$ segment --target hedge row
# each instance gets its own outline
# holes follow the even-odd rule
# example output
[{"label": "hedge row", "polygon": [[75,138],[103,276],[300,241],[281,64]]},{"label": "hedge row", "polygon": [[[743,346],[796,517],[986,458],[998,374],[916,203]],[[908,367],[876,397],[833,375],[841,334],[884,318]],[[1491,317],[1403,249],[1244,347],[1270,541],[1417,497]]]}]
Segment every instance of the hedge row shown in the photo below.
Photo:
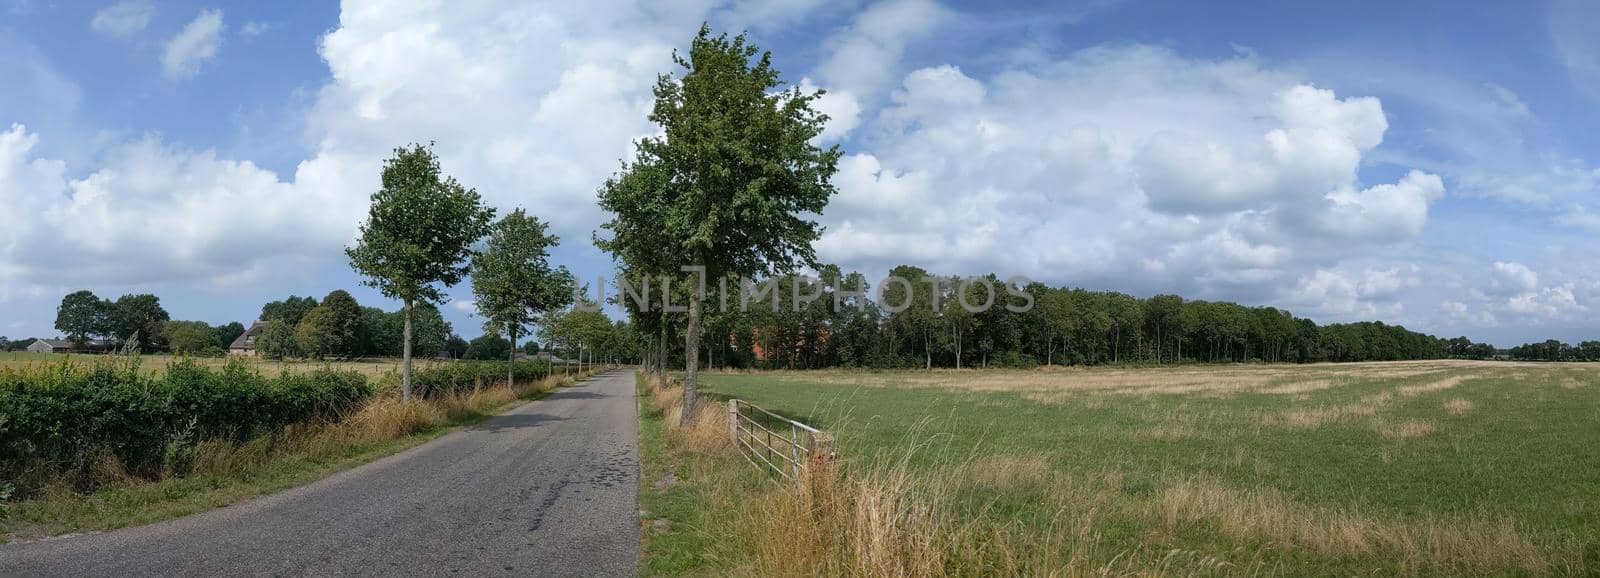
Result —
[{"label": "hedge row", "polygon": [[42,475],[83,471],[111,455],[118,459],[129,474],[148,477],[160,474],[171,457],[206,439],[246,440],[293,423],[332,418],[354,408],[373,393],[373,386],[360,373],[325,370],[267,377],[241,363],[230,363],[219,371],[181,360],[159,375],[142,375],[136,364],[56,365],[43,368],[0,370],[0,480],[39,482]]},{"label": "hedge row", "polygon": [[[511,362],[501,361],[464,361],[426,366],[417,370],[413,375],[413,389],[424,398],[454,393],[467,393],[479,388],[499,383],[503,384],[507,374],[507,365]],[[547,376],[550,372],[549,363],[542,361],[520,361],[513,365],[515,379],[519,382],[526,382]]]}]

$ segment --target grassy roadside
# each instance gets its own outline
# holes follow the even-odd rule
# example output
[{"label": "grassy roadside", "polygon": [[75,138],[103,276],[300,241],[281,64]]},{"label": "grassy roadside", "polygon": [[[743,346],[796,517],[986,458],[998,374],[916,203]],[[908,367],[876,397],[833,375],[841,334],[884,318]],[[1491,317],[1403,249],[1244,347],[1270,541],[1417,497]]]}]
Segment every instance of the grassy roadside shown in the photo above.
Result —
[{"label": "grassy roadside", "polygon": [[58,488],[36,499],[13,503],[0,503],[0,543],[78,532],[107,530],[151,523],[187,515],[298,486],[415,447],[457,429],[468,426],[523,403],[545,397],[554,390],[585,378],[593,373],[580,376],[555,376],[519,386],[511,393],[500,383],[469,394],[403,404],[391,397],[377,398],[353,415],[337,423],[286,428],[283,432],[240,444],[202,444],[195,450],[193,471],[150,483],[126,479],[85,495]]},{"label": "grassy roadside", "polygon": [[640,451],[642,470],[640,497],[643,555],[639,574],[644,576],[727,575],[742,562],[743,552],[739,546],[737,513],[717,501],[728,496],[756,496],[773,485],[758,476],[737,455],[718,441],[717,433],[675,427],[680,412],[675,391],[657,392],[642,372],[636,375],[640,404]]}]

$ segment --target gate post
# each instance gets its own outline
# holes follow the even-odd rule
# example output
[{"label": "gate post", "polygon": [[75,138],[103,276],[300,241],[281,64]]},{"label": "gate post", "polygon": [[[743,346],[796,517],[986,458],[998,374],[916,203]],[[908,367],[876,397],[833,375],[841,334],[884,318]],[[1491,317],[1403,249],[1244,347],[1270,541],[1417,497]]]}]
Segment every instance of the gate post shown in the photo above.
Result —
[{"label": "gate post", "polygon": [[812,434],[812,441],[808,463],[809,468],[820,472],[830,468],[836,456],[834,439],[831,433],[821,431]]},{"label": "gate post", "polygon": [[737,445],[738,439],[738,422],[739,418],[738,399],[729,399],[728,405],[730,437]]}]

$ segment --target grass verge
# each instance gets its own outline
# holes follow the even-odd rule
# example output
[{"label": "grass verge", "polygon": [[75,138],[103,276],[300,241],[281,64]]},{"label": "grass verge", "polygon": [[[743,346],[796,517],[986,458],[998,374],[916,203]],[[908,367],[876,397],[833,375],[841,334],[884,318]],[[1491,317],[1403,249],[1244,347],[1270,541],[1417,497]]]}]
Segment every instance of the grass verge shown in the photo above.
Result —
[{"label": "grass verge", "polygon": [[185,474],[154,481],[143,481],[118,474],[116,464],[106,464],[106,477],[120,480],[87,494],[74,493],[65,484],[47,490],[39,498],[0,505],[0,542],[140,525],[188,515],[308,483],[424,443],[458,428],[473,425],[518,404],[544,397],[554,390],[590,376],[593,372],[581,375],[557,375],[509,390],[501,382],[474,391],[403,403],[392,395],[380,396],[336,423],[296,425],[243,443],[203,442],[195,448],[191,467]]}]

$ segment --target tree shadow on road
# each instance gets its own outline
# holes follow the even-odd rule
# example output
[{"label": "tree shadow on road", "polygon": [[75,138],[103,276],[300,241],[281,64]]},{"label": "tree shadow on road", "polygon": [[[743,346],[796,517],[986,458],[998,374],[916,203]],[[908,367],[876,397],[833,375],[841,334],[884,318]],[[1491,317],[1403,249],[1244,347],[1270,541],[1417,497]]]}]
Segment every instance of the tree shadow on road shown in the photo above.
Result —
[{"label": "tree shadow on road", "polygon": [[535,427],[548,422],[564,421],[568,418],[556,417],[544,414],[532,413],[525,414],[511,414],[496,416],[472,428],[479,431],[500,432]]}]

